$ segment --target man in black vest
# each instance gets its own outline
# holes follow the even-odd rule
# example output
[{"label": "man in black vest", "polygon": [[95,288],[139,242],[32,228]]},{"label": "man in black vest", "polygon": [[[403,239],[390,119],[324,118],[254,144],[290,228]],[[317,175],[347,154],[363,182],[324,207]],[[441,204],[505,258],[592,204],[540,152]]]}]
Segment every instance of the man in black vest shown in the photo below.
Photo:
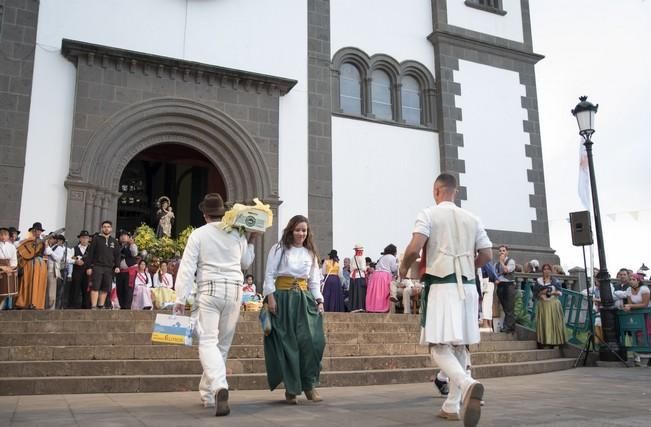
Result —
[{"label": "man in black vest", "polygon": [[516,264],[514,260],[509,257],[508,247],[503,245],[498,248],[499,254],[499,260],[495,265],[495,269],[498,279],[495,283],[497,286],[497,295],[505,315],[504,322],[501,332],[514,333],[516,323],[514,310],[516,291],[516,287],[514,279],[514,275]]},{"label": "man in black vest", "polygon": [[116,291],[121,309],[131,309],[131,305],[133,297],[134,281],[137,270],[137,259],[138,249],[129,232],[121,230],[119,234],[120,250],[120,271],[116,278]]},{"label": "man in black vest", "polygon": [[90,309],[90,299],[88,287],[88,277],[85,266],[84,257],[88,248],[90,240],[90,235],[87,230],[83,230],[78,234],[79,243],[73,248],[74,252],[72,257],[73,265],[68,307],[75,309],[81,308],[86,309]]}]

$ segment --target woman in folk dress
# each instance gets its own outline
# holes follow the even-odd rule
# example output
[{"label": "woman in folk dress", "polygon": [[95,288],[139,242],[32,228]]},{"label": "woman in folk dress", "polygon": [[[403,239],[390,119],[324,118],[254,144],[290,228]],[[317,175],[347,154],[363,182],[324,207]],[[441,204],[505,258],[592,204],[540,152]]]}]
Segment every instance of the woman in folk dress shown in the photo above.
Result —
[{"label": "woman in folk dress", "polygon": [[267,262],[263,291],[271,316],[272,329],[270,334],[264,338],[265,361],[269,386],[272,391],[282,382],[285,388],[285,399],[288,404],[297,404],[296,396],[304,392],[308,400],[318,402],[322,400],[315,388],[319,381],[320,367],[325,345],[322,314],[324,310],[323,297],[320,291],[321,274],[318,265],[318,256],[307,217],[300,215],[292,217],[284,230],[280,242],[270,250]]},{"label": "woman in folk dress", "polygon": [[134,285],[134,291],[131,309],[134,310],[151,310],[153,306],[150,289],[152,285],[152,279],[150,274],[147,270],[147,261],[141,260],[138,265],[138,270],[136,274]]}]

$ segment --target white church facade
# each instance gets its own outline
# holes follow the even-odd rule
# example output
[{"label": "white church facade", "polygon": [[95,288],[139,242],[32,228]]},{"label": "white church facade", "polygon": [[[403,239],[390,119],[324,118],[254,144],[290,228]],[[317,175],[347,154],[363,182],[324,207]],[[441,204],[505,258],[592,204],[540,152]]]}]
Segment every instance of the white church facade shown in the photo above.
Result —
[{"label": "white church facade", "polygon": [[157,197],[170,196],[177,215],[177,228],[202,221],[195,208],[205,192],[219,191],[226,200],[239,201],[259,197],[272,205],[277,215],[274,230],[263,238],[260,249],[268,248],[291,216],[299,213],[309,216],[322,254],[335,247],[344,256],[359,242],[374,259],[387,244],[395,243],[401,251],[408,241],[417,211],[433,203],[431,187],[438,172],[454,173],[462,184],[458,202],[480,216],[494,244],[508,244],[524,261],[533,258],[557,263],[549,238],[534,64],[544,57],[533,52],[528,0],[182,0],[3,0],[0,48],[9,55],[0,59],[0,129],[4,145],[0,223],[25,229],[38,220],[49,230],[65,227],[71,237],[82,229],[97,230],[102,219],[110,219],[119,227],[130,228],[150,218]]}]

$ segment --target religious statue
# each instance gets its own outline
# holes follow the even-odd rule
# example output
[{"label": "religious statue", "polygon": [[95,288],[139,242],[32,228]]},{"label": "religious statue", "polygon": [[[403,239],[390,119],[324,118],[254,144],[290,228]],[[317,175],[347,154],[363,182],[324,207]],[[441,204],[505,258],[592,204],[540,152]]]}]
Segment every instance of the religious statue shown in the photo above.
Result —
[{"label": "religious statue", "polygon": [[157,205],[158,207],[157,214],[158,222],[156,234],[158,238],[164,236],[171,237],[172,231],[172,225],[174,221],[175,217],[171,206],[169,197],[163,196],[158,199]]}]

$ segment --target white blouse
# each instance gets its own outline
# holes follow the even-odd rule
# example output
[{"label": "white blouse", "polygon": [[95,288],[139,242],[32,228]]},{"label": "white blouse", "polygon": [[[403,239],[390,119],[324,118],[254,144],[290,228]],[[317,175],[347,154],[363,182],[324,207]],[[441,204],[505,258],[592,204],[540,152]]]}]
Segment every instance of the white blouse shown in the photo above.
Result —
[{"label": "white blouse", "polygon": [[135,282],[135,286],[142,286],[151,287],[152,285],[152,280],[150,275],[149,272],[142,273],[138,272],[136,273]]},{"label": "white blouse", "polygon": [[376,271],[381,271],[390,273],[394,276],[397,272],[398,268],[397,264],[397,260],[395,256],[391,254],[387,254],[380,257],[376,264]]},{"label": "white blouse", "polygon": [[263,295],[266,296],[276,291],[275,282],[276,278],[280,276],[286,276],[296,278],[302,278],[307,280],[309,290],[315,299],[320,300],[324,299],[320,290],[321,272],[316,263],[316,257],[303,247],[291,247],[287,249],[274,245],[271,249],[268,256],[267,261],[265,277],[263,288]]},{"label": "white blouse", "polygon": [[172,289],[174,284],[173,281],[173,276],[169,273],[165,273],[163,276],[162,280],[159,279],[159,275],[157,272],[155,275],[154,273],[153,283],[155,288],[163,287],[167,288]]}]

